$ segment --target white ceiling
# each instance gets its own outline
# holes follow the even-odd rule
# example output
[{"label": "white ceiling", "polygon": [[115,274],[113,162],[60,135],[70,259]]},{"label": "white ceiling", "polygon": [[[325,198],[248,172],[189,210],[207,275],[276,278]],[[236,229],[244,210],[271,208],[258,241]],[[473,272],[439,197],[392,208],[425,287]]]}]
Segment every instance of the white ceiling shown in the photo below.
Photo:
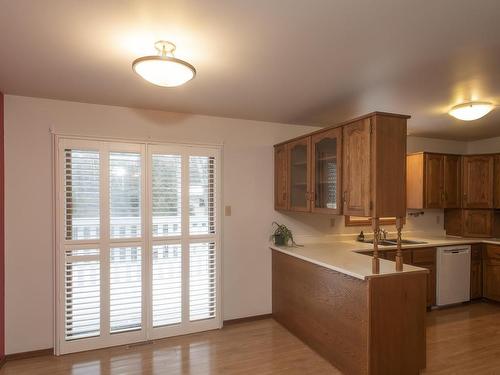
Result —
[{"label": "white ceiling", "polygon": [[[410,114],[409,134],[461,140],[471,140],[500,135],[500,108],[480,120],[469,123],[452,119],[446,113],[450,106],[469,99],[493,100],[500,105],[500,0],[308,0],[198,0],[155,1],[101,0],[0,0],[0,90],[8,94],[53,98],[76,101],[310,125],[327,125],[375,110]],[[170,40],[178,45],[176,56],[192,63],[198,71],[197,77],[184,86],[176,88],[160,88],[147,83],[132,72],[131,63],[136,57],[154,53],[153,43],[160,39]]]}]

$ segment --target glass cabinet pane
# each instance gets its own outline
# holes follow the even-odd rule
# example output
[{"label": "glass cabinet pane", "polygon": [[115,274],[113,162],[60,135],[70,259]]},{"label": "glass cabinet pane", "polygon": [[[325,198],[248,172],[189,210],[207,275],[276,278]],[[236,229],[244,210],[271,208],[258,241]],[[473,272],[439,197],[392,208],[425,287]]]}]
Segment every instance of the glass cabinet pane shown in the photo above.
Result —
[{"label": "glass cabinet pane", "polygon": [[324,138],[315,144],[314,150],[315,170],[314,176],[315,206],[316,208],[333,209],[337,209],[337,168],[338,164],[337,157],[337,138]]},{"label": "glass cabinet pane", "polygon": [[298,144],[293,147],[290,154],[291,182],[291,207],[307,207],[308,177],[308,157],[307,159],[308,149],[307,144]]}]

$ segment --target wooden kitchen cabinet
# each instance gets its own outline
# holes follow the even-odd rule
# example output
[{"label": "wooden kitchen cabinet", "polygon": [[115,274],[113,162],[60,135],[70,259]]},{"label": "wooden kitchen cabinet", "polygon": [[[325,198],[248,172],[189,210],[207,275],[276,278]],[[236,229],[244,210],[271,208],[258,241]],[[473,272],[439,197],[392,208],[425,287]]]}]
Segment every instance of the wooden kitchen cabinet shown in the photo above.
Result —
[{"label": "wooden kitchen cabinet", "polygon": [[444,157],[444,203],[443,208],[461,208],[462,188],[462,155],[456,155],[446,154]]},{"label": "wooden kitchen cabinet", "polygon": [[343,138],[344,142],[343,155],[344,164],[343,173],[343,191],[342,195],[343,201],[343,211],[344,215],[360,216],[370,216],[371,206],[370,208],[371,197],[370,172],[371,168],[370,161],[370,148],[371,118],[366,118],[345,126],[343,130]]},{"label": "wooden kitchen cabinet", "polygon": [[475,299],[482,298],[483,294],[482,289],[482,252],[483,244],[472,244],[471,247],[471,261],[470,284],[470,300]]},{"label": "wooden kitchen cabinet", "polygon": [[418,248],[412,250],[413,264],[415,266],[428,269],[429,273],[427,277],[427,305],[428,307],[432,306],[436,304],[436,277],[437,273],[436,258],[436,248]]},{"label": "wooden kitchen cabinet", "polygon": [[442,208],[444,201],[443,197],[444,191],[444,155],[434,154],[425,154],[425,195],[424,193],[425,201],[425,208]]},{"label": "wooden kitchen cabinet", "polygon": [[406,136],[406,123],[409,116],[375,112],[353,120],[275,145],[274,205],[276,210],[283,210],[371,217],[404,217],[406,213],[406,202],[405,198],[406,186],[405,174]]},{"label": "wooden kitchen cabinet", "polygon": [[461,203],[461,156],[459,155],[428,153],[423,152],[407,155],[407,202],[408,208],[416,209],[433,208],[459,208]]},{"label": "wooden kitchen cabinet", "polygon": [[463,193],[462,208],[493,208],[493,188],[494,166],[494,159],[493,155],[470,155],[466,156],[463,156]]},{"label": "wooden kitchen cabinet", "polygon": [[307,212],[311,210],[311,156],[310,152],[311,148],[311,137],[305,137],[291,142],[287,146],[288,179],[288,185],[289,197],[288,206],[289,210]]},{"label": "wooden kitchen cabinet", "polygon": [[498,234],[497,231],[497,225],[495,225],[495,212],[492,210],[486,210],[452,209],[450,210],[445,210],[445,220],[444,224],[447,235],[451,235],[467,237],[492,237]]},{"label": "wooden kitchen cabinet", "polygon": [[312,206],[312,212],[331,214],[340,214],[342,210],[340,195],[341,191],[342,161],[342,128],[334,128],[329,130],[315,134],[311,136],[312,158],[312,190],[311,194]]},{"label": "wooden kitchen cabinet", "polygon": [[277,210],[286,210],[288,207],[288,162],[287,147],[286,143],[281,145],[275,146],[274,151],[275,175],[275,198],[274,196],[275,208]]},{"label": "wooden kitchen cabinet", "polygon": [[405,165],[406,145],[406,123],[408,116],[375,113],[369,117],[362,118],[343,127],[343,215],[371,217],[404,217],[406,213],[406,169]]},{"label": "wooden kitchen cabinet", "polygon": [[500,302],[500,246],[496,245],[486,244],[485,249],[483,253],[483,297]]},{"label": "wooden kitchen cabinet", "polygon": [[498,155],[494,155],[494,197],[493,201],[495,209],[500,209],[500,155],[496,154]]}]

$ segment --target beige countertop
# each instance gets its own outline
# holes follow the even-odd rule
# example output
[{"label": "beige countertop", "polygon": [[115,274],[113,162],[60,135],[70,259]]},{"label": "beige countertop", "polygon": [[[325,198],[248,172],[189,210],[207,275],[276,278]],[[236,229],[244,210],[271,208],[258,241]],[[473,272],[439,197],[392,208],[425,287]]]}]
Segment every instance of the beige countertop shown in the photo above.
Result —
[{"label": "beige countertop", "polygon": [[[373,249],[373,244],[358,242],[352,236],[346,237],[339,236],[339,238],[318,239],[316,242],[310,239],[302,246],[280,246],[270,245],[271,249],[293,256],[298,258],[342,273],[363,280],[371,278],[402,273],[395,270],[395,262],[383,259],[380,259],[380,274],[372,274],[372,262],[371,257],[358,253],[364,251],[369,251]],[[402,245],[403,249],[408,248],[435,247],[464,244],[483,243],[500,244],[500,240],[496,239],[464,238],[435,235],[424,235],[420,234],[415,236],[403,236],[403,239],[427,242],[424,244],[412,244]],[[426,269],[409,265],[404,265],[402,272],[428,272]],[[380,251],[392,250],[396,249],[396,246],[379,246]]]}]

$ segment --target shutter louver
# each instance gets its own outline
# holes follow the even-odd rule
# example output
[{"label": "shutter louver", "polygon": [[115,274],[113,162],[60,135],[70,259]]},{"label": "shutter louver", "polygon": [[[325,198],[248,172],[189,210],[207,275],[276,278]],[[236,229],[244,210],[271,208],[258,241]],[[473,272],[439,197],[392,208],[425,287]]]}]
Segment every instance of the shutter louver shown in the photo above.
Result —
[{"label": "shutter louver", "polygon": [[152,222],[153,226],[152,231],[154,237],[181,236],[181,155],[170,155],[152,154]]},{"label": "shutter louver", "polygon": [[81,240],[98,239],[100,234],[100,163],[98,151],[90,151],[70,149],[65,149],[64,179],[65,211],[65,238],[68,240]]},{"label": "shutter louver", "polygon": [[192,243],[190,246],[190,252],[189,256],[190,260],[189,271],[189,294],[190,316],[191,321],[211,318],[215,317],[216,311],[216,270],[215,243]]},{"label": "shutter louver", "polygon": [[65,273],[64,278],[65,298],[65,340],[72,340],[96,336],[100,335],[100,262],[98,249],[79,249],[65,251]]},{"label": "shutter louver", "polygon": [[109,182],[110,204],[110,236],[112,239],[121,238],[137,238],[141,237],[141,157],[139,153],[110,152],[109,161],[110,177]]},{"label": "shutter louver", "polygon": [[215,234],[215,159],[216,158],[203,156],[189,156],[189,208],[190,212],[189,231],[191,235],[204,234]]},{"label": "shutter louver", "polygon": [[155,327],[180,323],[182,316],[182,254],[180,244],[170,244],[168,245],[159,245],[153,246],[153,326]]},{"label": "shutter louver", "polygon": [[142,310],[142,269],[141,248],[137,247],[125,247],[121,248],[112,248],[110,252],[110,329],[111,333],[121,332],[139,329],[141,328]]}]

